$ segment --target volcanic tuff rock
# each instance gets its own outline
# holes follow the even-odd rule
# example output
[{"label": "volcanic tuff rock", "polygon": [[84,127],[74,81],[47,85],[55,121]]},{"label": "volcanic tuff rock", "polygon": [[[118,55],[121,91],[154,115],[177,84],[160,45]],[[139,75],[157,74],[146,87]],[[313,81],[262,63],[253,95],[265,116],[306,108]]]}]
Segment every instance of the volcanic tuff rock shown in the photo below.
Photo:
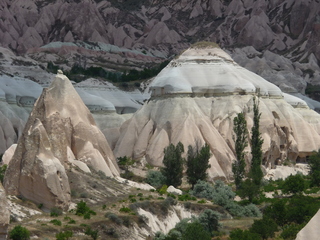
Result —
[{"label": "volcanic tuff rock", "polygon": [[[241,67],[233,61],[231,57],[219,48],[210,46],[196,46],[187,50],[160,72],[151,84],[152,98],[126,122],[122,125],[120,130],[121,134],[114,150],[116,156],[129,156],[138,159],[144,156],[151,165],[162,166],[163,149],[171,143],[176,144],[181,141],[185,146],[208,143],[213,154],[210,160],[211,167],[208,171],[210,177],[232,177],[231,164],[235,160],[234,148],[233,120],[237,113],[244,111],[248,124],[248,129],[250,133],[253,122],[253,95],[259,96],[259,106],[261,114],[260,129],[264,141],[263,148],[264,155],[263,164],[267,167],[274,166],[279,160],[288,158],[293,161],[301,160],[320,147],[320,115],[309,108],[304,101],[296,97],[283,93],[279,88],[253,73]],[[250,155],[246,158],[250,162]],[[250,152],[249,146],[246,152]]]},{"label": "volcanic tuff rock", "polygon": [[10,215],[9,208],[5,192],[1,183],[0,184],[0,240],[4,240],[6,239],[7,231],[10,221]]},{"label": "volcanic tuff rock", "polygon": [[[168,56],[169,52],[178,52],[193,42],[206,39],[217,42],[224,47],[236,45],[252,46],[259,50],[266,49],[278,52],[286,51],[295,52],[293,58],[312,53],[320,60],[320,48],[318,44],[320,37],[319,2],[315,0],[308,1],[298,0],[249,0],[241,1],[235,0],[225,1],[221,0],[159,1],[146,0],[142,1],[113,1],[109,0],[97,1],[90,0],[82,1],[66,1],[20,0],[16,1],[4,0],[0,2],[0,37],[2,45],[23,53],[33,48],[37,48],[52,42],[73,42],[77,41],[109,43],[119,47],[143,49],[143,45],[154,52],[159,51]],[[302,41],[306,45],[305,49],[299,51]]]},{"label": "volcanic tuff rock", "polygon": [[96,126],[93,118],[88,109],[84,104],[67,77],[59,73],[48,89],[45,88],[36,103],[31,113],[12,159],[9,164],[4,179],[4,186],[8,194],[13,195],[21,195],[28,199],[44,204],[44,206],[49,208],[56,206],[67,208],[70,202],[70,189],[68,180],[67,171],[70,167],[70,163],[67,158],[76,159],[92,167],[97,171],[102,171],[108,176],[116,176],[120,174],[112,152],[104,136]]}]

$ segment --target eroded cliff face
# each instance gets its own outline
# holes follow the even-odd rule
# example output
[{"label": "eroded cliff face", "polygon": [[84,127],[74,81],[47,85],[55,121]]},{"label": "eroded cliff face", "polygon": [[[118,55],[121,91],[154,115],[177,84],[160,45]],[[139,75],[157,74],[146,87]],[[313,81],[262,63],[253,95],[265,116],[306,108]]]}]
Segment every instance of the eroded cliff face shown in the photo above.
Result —
[{"label": "eroded cliff face", "polygon": [[[278,52],[289,51],[296,60],[305,53],[309,54],[313,52],[319,60],[320,58],[319,46],[315,43],[319,42],[319,16],[320,2],[313,0],[308,2],[289,0],[282,1],[274,0],[270,1],[264,0],[255,1],[251,0],[240,1],[236,0],[224,1],[220,0],[162,1],[147,0],[143,1],[114,1],[110,0],[96,1],[91,0],[81,1],[45,1],[41,0],[13,1],[6,0],[1,2],[0,11],[2,18],[0,22],[0,37],[2,46],[9,47],[20,52],[25,52],[33,48],[37,48],[52,42],[73,42],[77,41],[96,42],[111,44],[124,48],[147,49],[155,55],[169,56],[170,54],[179,52],[193,42],[205,39],[218,42],[222,47],[238,45],[245,46],[252,46],[259,50],[267,49]],[[141,58],[145,54],[138,54]],[[67,44],[62,51],[67,49]]]},{"label": "eroded cliff face", "polygon": [[[320,147],[320,115],[310,109],[304,101],[296,97],[283,93],[279,88],[253,73],[239,66],[224,52],[219,48],[213,48],[209,46],[204,48],[192,47],[183,53],[169,64],[154,80],[151,84],[152,98],[126,122],[122,126],[120,130],[121,134],[114,150],[116,156],[130,156],[137,159],[145,156],[150,165],[161,166],[163,157],[163,149],[171,143],[176,144],[181,141],[185,146],[208,143],[212,153],[210,161],[211,167],[208,171],[210,178],[220,177],[228,179],[232,178],[231,164],[235,160],[234,147],[233,118],[240,112],[244,112],[247,120],[249,134],[253,123],[253,96],[259,96],[259,106],[261,114],[260,125],[261,134],[264,140],[263,149],[264,155],[263,164],[268,167],[278,164],[279,160],[289,159],[293,161],[299,161]],[[249,164],[250,155],[246,157]],[[245,151],[250,152],[250,147]]]},{"label": "eroded cliff face", "polygon": [[55,206],[67,209],[70,203],[70,188],[68,180],[67,171],[70,168],[71,162],[80,161],[85,165],[90,166],[97,171],[102,171],[106,175],[111,177],[119,175],[119,170],[113,154],[104,136],[97,127],[93,118],[88,109],[84,104],[67,77],[59,73],[48,89],[45,88],[36,103],[25,126],[23,133],[19,140],[17,147],[6,172],[4,180],[4,186],[8,194],[13,195],[21,195],[38,203],[42,203],[47,209]]}]

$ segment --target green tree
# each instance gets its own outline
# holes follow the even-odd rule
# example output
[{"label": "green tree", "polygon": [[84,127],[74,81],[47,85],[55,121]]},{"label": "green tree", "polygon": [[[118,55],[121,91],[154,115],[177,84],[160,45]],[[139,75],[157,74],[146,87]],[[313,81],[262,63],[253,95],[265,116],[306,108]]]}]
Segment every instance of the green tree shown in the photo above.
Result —
[{"label": "green tree", "polygon": [[237,229],[239,228],[232,230],[229,237],[230,239],[231,240],[261,240],[261,238],[259,234],[250,232],[251,231],[247,230]]},{"label": "green tree", "polygon": [[196,222],[189,223],[186,228],[185,232],[183,232],[181,240],[198,240],[200,239],[203,240],[211,240],[211,237],[208,231],[205,230],[203,226],[199,222],[195,221]]},{"label": "green tree", "polygon": [[237,190],[239,189],[243,178],[245,177],[245,155],[244,150],[247,146],[248,145],[247,138],[248,133],[247,132],[247,123],[245,119],[244,113],[238,113],[238,114],[234,119],[234,127],[233,129],[236,135],[235,144],[236,157],[236,161],[232,164],[232,170],[234,175],[235,183]]},{"label": "green tree", "polygon": [[306,188],[306,183],[304,177],[300,174],[293,175],[291,174],[290,176],[286,178],[284,183],[283,186],[283,190],[282,188],[283,193],[291,193],[295,194],[300,193]]},{"label": "green tree", "polygon": [[274,220],[264,217],[264,218],[259,220],[255,220],[250,229],[250,233],[251,232],[259,234],[262,238],[262,239],[266,239],[274,237],[275,233],[278,229],[278,227]]},{"label": "green tree", "polygon": [[184,151],[184,147],[183,145],[180,141],[175,147],[172,143],[166,148],[164,150],[164,155],[163,162],[164,166],[161,170],[162,174],[166,177],[166,183],[168,186],[171,185],[175,187],[177,187],[182,184],[183,169],[183,165],[184,159],[182,158],[182,154]]},{"label": "green tree", "polygon": [[311,179],[311,184],[315,186],[320,186],[320,149],[316,152],[315,150],[314,152],[310,157],[308,163],[310,168],[309,175]]},{"label": "green tree", "polygon": [[260,186],[263,177],[263,173],[261,168],[262,158],[262,148],[263,140],[261,137],[260,131],[259,129],[259,125],[261,114],[259,111],[259,101],[258,103],[255,97],[253,99],[253,110],[254,114],[252,131],[251,140],[251,152],[252,158],[251,163],[251,167],[249,172],[249,176],[252,180],[255,185]]},{"label": "green tree", "polygon": [[30,233],[28,229],[24,227],[20,226],[22,225],[18,225],[14,227],[9,233],[9,239],[16,240],[29,240],[30,238]]},{"label": "green tree", "polygon": [[199,151],[199,147],[198,143],[195,148],[190,145],[188,147],[188,153],[186,165],[187,165],[187,171],[186,171],[188,182],[192,185],[192,189],[199,179],[205,181],[207,177],[207,169],[211,167],[210,163],[209,165],[209,160],[211,156],[210,149],[209,145],[206,143]]}]

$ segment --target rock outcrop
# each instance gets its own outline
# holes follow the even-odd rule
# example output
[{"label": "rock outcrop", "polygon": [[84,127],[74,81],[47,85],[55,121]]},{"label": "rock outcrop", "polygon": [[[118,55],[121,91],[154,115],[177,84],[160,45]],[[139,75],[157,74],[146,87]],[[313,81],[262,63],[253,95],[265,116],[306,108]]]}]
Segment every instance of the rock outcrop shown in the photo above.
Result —
[{"label": "rock outcrop", "polygon": [[19,140],[16,150],[8,166],[4,180],[4,186],[8,194],[13,195],[21,195],[26,198],[42,204],[48,208],[55,206],[66,209],[70,202],[70,189],[68,180],[67,171],[71,164],[68,159],[81,161],[85,165],[90,166],[97,171],[101,171],[111,177],[119,175],[119,170],[113,154],[104,136],[95,124],[94,119],[66,76],[59,72],[49,88],[45,88],[36,103],[27,122],[22,135]]},{"label": "rock outcrop", "polygon": [[[260,121],[260,130],[264,140],[263,149],[264,154],[263,163],[266,167],[272,167],[280,160],[289,159],[293,161],[302,161],[307,156],[320,147],[320,115],[310,109],[304,101],[296,97],[283,93],[279,88],[253,73],[241,67],[233,61],[231,57],[219,48],[204,44],[204,46],[196,45],[187,50],[160,72],[151,84],[152,98],[126,122],[122,125],[120,130],[121,134],[114,150],[116,156],[128,156],[138,159],[145,156],[147,161],[154,166],[162,166],[163,149],[171,143],[176,144],[181,141],[185,146],[208,143],[212,153],[210,160],[211,167],[208,171],[211,178],[222,177],[228,179],[232,177],[231,164],[235,160],[234,146],[233,120],[237,113],[244,111],[248,125],[248,129],[250,133],[253,122],[253,95],[259,96],[259,107],[262,114]],[[246,152],[251,152],[249,147]],[[246,160],[250,161],[250,155]]]},{"label": "rock outcrop", "polygon": [[10,221],[10,214],[9,207],[4,189],[1,183],[0,184],[0,240],[6,240],[7,238],[7,232]]}]

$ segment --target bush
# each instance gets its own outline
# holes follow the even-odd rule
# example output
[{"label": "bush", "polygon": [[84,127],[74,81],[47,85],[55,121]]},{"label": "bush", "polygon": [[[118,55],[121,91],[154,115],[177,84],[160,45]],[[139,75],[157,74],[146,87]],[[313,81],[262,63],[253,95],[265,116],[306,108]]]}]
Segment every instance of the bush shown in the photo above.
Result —
[{"label": "bush", "polygon": [[56,240],[67,240],[73,236],[73,232],[71,231],[63,231],[65,232],[60,232],[56,234]]},{"label": "bush", "polygon": [[30,238],[30,234],[29,230],[24,227],[20,226],[22,225],[18,225],[14,227],[9,233],[9,238],[13,240],[29,240]]},{"label": "bush", "polygon": [[255,220],[250,229],[250,232],[256,233],[260,235],[263,238],[261,239],[266,239],[274,237],[275,233],[278,229],[278,227],[275,221],[269,218],[265,217],[263,219],[259,220]]},{"label": "bush", "polygon": [[200,214],[198,219],[200,223],[204,228],[205,230],[211,234],[212,237],[214,231],[218,231],[219,225],[220,227],[219,222],[220,214],[210,209],[206,209],[205,211]]},{"label": "bush", "polygon": [[131,212],[131,209],[127,207],[122,207],[122,209],[121,207],[119,211],[122,212],[127,213]]},{"label": "bush", "polygon": [[215,190],[214,191],[214,187],[207,182],[206,181],[198,180],[193,189],[193,190],[190,191],[190,195],[191,194],[199,198],[204,198],[210,200],[212,200],[212,197]]},{"label": "bush", "polygon": [[63,212],[62,209],[56,207],[52,207],[54,208],[51,208],[50,212],[50,216],[52,217],[56,217],[62,215]]},{"label": "bush", "polygon": [[249,230],[235,229],[236,230],[232,230],[229,236],[229,239],[232,240],[261,240],[261,238],[259,234],[250,232]]},{"label": "bush", "polygon": [[105,214],[105,217],[109,218],[109,219],[119,225],[121,225],[123,223],[122,219],[117,216],[116,214],[108,212],[108,213]]},{"label": "bush", "polygon": [[298,232],[302,229],[304,225],[290,224],[289,225],[285,225],[282,232],[280,236],[284,239],[289,239],[287,240],[295,239],[297,234],[298,234]]},{"label": "bush", "polygon": [[85,230],[85,234],[91,236],[93,240],[96,240],[98,237],[98,230],[92,230],[91,227],[87,227],[86,232]]},{"label": "bush", "polygon": [[198,222],[191,222],[193,223],[188,223],[186,228],[185,232],[182,233],[182,240],[200,240],[198,239],[205,240],[211,240],[211,237],[208,231],[206,231],[204,227]]},{"label": "bush", "polygon": [[156,188],[160,187],[165,184],[166,180],[165,176],[159,171],[149,170],[146,177],[146,183],[147,183]]},{"label": "bush", "polygon": [[0,182],[3,183],[3,181],[6,169],[7,169],[7,165],[5,164],[1,166],[0,167]]},{"label": "bush", "polygon": [[62,225],[61,221],[57,219],[54,219],[49,222],[53,224],[53,225],[60,226]]},{"label": "bush", "polygon": [[87,205],[86,202],[85,202],[81,200],[78,204],[77,202],[76,212],[75,214],[79,216],[81,216],[90,211],[90,209]]},{"label": "bush", "polygon": [[304,178],[301,174],[297,174],[295,175],[291,175],[285,179],[285,181],[283,185],[283,190],[282,188],[283,193],[291,193],[295,194],[300,193],[306,188],[306,184]]}]

